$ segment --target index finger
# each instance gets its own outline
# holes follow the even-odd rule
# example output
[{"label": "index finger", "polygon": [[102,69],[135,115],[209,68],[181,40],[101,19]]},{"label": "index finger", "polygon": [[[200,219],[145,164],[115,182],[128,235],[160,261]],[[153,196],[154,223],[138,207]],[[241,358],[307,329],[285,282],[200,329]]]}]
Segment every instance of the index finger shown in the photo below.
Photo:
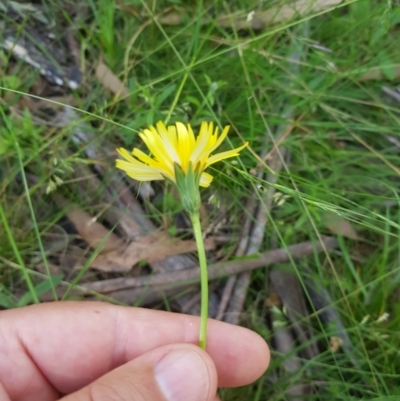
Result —
[{"label": "index finger", "polygon": [[[184,343],[198,344],[199,317],[145,309],[119,306],[96,302],[59,302],[48,304],[42,304],[16,310],[4,311],[0,313],[0,335],[6,343],[6,347],[0,345],[0,382],[4,384],[12,399],[12,393],[26,387],[30,382],[47,389],[49,393],[59,392],[65,394],[75,391],[115,368],[151,350],[167,344]],[[222,387],[242,386],[256,380],[265,370],[269,362],[269,352],[265,341],[255,333],[247,329],[216,321],[210,320],[208,327],[208,342],[207,351],[215,363],[218,374],[218,385]]]}]

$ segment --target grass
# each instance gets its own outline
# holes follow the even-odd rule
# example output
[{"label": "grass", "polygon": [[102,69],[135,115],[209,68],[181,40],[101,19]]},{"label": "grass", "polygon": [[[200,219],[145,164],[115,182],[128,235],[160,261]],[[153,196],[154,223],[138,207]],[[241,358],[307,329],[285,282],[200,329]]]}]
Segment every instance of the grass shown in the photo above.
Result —
[{"label": "grass", "polygon": [[[400,9],[390,1],[361,0],[333,9],[311,12],[277,24],[267,23],[261,32],[237,31],[233,16],[230,26],[221,26],[213,16],[284,6],[284,2],[212,2],[186,3],[178,1],[132,3],[89,0],[81,3],[90,10],[89,17],[69,18],[55,1],[48,8],[72,28],[80,45],[85,78],[82,87],[72,94],[82,123],[87,124],[95,135],[94,144],[98,147],[120,145],[128,147],[137,146],[137,130],[157,121],[189,121],[196,127],[203,119],[232,125],[229,146],[239,146],[244,138],[252,146],[236,163],[228,162],[211,171],[216,178],[209,190],[203,191],[204,203],[212,196],[215,200],[210,209],[210,222],[219,215],[218,202],[228,211],[226,231],[237,238],[246,215],[245,200],[250,196],[260,197],[272,184],[256,177],[250,172],[274,146],[278,127],[293,126],[282,143],[290,155],[286,161],[275,185],[276,191],[287,196],[283,204],[276,201],[268,212],[269,220],[261,250],[267,250],[277,244],[284,246],[330,234],[339,234],[340,249],[329,256],[319,255],[278,267],[294,271],[301,278],[305,278],[305,267],[327,289],[351,339],[358,366],[352,364],[347,353],[329,351],[329,340],[337,331],[315,319],[313,325],[314,335],[324,351],[311,361],[301,360],[301,368],[292,374],[284,371],[284,363],[305,345],[296,344],[291,355],[274,352],[270,370],[256,384],[241,389],[223,390],[223,400],[288,400],[287,391],[297,383],[318,388],[318,393],[307,396],[306,400],[393,400],[400,394],[399,375],[400,318],[399,295],[400,274],[399,149],[390,138],[399,139],[399,105],[382,93],[381,86],[394,87],[399,79],[398,28]],[[62,128],[42,126],[27,108],[15,119],[22,93],[34,93],[38,74],[23,63],[12,60],[7,52],[0,51],[1,85],[0,192],[2,228],[0,232],[0,304],[6,309],[38,301],[39,296],[64,281],[76,283],[77,274],[55,274],[49,265],[50,253],[42,244],[46,235],[59,226],[62,213],[47,193],[57,189],[92,215],[99,214],[104,206],[93,201],[107,186],[107,180],[113,177],[113,160],[87,160],[83,148],[71,140],[76,121]],[[273,346],[270,309],[264,302],[270,295],[267,269],[261,269],[253,273],[241,322],[263,335]],[[82,165],[99,164],[111,168],[98,192],[82,193],[73,174]],[[100,58],[123,80],[130,93],[126,100],[114,96],[95,78],[94,68]],[[178,210],[169,197],[160,202],[162,186],[154,186],[160,194],[146,209],[159,226],[164,220],[173,225],[171,209]],[[175,26],[160,22],[167,6],[181,11],[182,23]],[[332,230],[327,222],[327,214],[338,219],[339,229]],[[357,233],[357,239],[348,238],[348,222]],[[233,240],[225,246],[228,255],[237,244]],[[290,328],[286,315],[282,310],[281,322]],[[38,257],[42,259],[44,270],[37,271]],[[260,170],[268,171],[269,165],[264,163]],[[331,50],[323,52],[317,43]],[[387,320],[379,318],[389,313]]]}]

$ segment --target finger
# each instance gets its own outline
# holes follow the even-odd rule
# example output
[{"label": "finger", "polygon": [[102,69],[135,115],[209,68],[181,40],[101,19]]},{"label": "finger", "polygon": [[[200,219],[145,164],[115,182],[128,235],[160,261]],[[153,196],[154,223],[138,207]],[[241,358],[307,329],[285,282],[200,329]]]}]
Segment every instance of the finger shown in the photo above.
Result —
[{"label": "finger", "polygon": [[3,385],[2,384],[0,380],[0,400],[3,401],[11,401]]},{"label": "finger", "polygon": [[[59,302],[0,312],[0,349],[0,378],[10,395],[11,399],[16,399],[23,394],[25,388],[29,383],[31,399],[54,400],[57,393],[68,394],[79,389],[113,369],[151,350],[164,345],[179,343],[198,344],[199,317],[135,308],[120,307],[103,303],[87,302]],[[269,352],[266,344],[260,336],[246,329],[211,320],[208,326],[208,342],[207,351],[216,365],[218,377],[218,385],[222,387],[239,386],[247,384],[257,379],[265,370],[269,362]],[[7,349],[1,349],[6,339]],[[5,383],[4,377],[9,378]]]},{"label": "finger", "polygon": [[122,401],[135,401],[139,400],[154,401],[215,401],[217,386],[217,375],[214,363],[206,353],[194,345],[182,344],[164,346],[151,351],[122,366],[103,376],[94,382],[80,390],[64,398],[63,401],[101,401],[105,400]]}]

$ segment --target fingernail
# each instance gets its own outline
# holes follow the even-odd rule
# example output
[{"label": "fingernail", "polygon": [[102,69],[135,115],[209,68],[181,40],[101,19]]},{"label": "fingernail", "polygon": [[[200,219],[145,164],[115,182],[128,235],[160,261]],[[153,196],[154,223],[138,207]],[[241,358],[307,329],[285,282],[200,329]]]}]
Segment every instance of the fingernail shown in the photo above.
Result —
[{"label": "fingernail", "polygon": [[178,349],[170,352],[159,361],[155,369],[155,378],[166,400],[171,401],[205,401],[209,392],[209,373],[205,362],[195,351],[188,349]]}]

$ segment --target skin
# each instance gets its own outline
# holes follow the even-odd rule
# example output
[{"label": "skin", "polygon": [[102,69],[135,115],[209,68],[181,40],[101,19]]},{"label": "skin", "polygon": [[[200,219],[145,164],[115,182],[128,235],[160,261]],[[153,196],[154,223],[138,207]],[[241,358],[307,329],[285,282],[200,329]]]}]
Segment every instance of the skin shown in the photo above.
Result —
[{"label": "skin", "polygon": [[269,362],[269,350],[264,340],[257,334],[247,329],[212,320],[208,324],[208,336],[207,355],[197,347],[199,324],[199,317],[144,309],[117,306],[94,302],[59,302],[31,306],[19,309],[0,312],[0,400],[27,401],[34,400],[53,401],[79,390],[92,392],[88,398],[64,398],[70,400],[101,399],[93,397],[93,383],[112,383],[114,377],[125,375],[131,377],[140,376],[144,392],[151,387],[155,400],[163,399],[152,381],[154,361],[162,358],[170,351],[178,348],[195,353],[206,362],[206,374],[210,377],[209,399],[213,400],[216,387],[234,387],[246,385],[258,379],[265,371]]}]

